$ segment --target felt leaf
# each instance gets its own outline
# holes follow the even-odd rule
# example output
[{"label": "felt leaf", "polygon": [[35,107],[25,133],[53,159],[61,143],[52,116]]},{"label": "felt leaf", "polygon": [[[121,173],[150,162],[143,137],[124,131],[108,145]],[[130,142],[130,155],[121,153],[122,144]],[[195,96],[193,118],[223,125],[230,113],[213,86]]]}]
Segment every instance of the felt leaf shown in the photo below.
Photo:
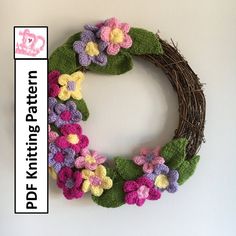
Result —
[{"label": "felt leaf", "polygon": [[92,196],[93,201],[99,205],[104,207],[111,208],[115,208],[120,206],[124,204],[125,193],[123,191],[123,186],[124,182],[122,181],[114,183],[112,188],[108,190],[105,190],[103,194],[99,197]]},{"label": "felt leaf", "polygon": [[186,147],[188,142],[187,139],[183,138],[178,138],[180,139],[175,139],[165,145],[161,150],[161,156],[165,159],[166,163],[170,168],[174,169],[178,168],[185,159],[186,155]]},{"label": "felt leaf", "polygon": [[85,102],[84,99],[77,100],[72,98],[69,99],[74,102],[75,102],[76,105],[78,110],[82,113],[82,120],[85,121],[88,119],[89,115],[89,111]]},{"label": "felt leaf", "polygon": [[199,155],[195,155],[190,160],[186,160],[177,168],[178,174],[179,172],[179,177],[178,182],[180,185],[182,184],[190,177],[194,174],[196,167],[200,159],[200,157]]},{"label": "felt leaf", "polygon": [[71,48],[67,45],[64,44],[56,49],[51,55],[49,59],[49,71],[55,70],[59,70],[61,73],[62,74],[70,74],[74,72],[78,69],[78,66],[76,64],[76,60],[75,53],[72,48]]},{"label": "felt leaf", "polygon": [[160,42],[157,36],[153,33],[144,29],[138,28],[131,28],[129,32],[129,34],[131,37],[133,41],[133,42],[132,46],[128,49],[125,51],[127,51],[131,54],[135,55],[154,54],[163,54],[163,50]]},{"label": "felt leaf", "polygon": [[69,47],[73,49],[73,43],[76,41],[80,40],[81,32],[79,32],[73,35],[68,38],[65,44],[69,46]]},{"label": "felt leaf", "polygon": [[141,167],[136,165],[132,160],[124,159],[125,158],[116,157],[115,160],[115,164],[117,171],[121,177],[125,180],[132,180],[136,179],[144,174]]},{"label": "felt leaf", "polygon": [[101,66],[93,63],[88,66],[88,69],[93,72],[106,74],[117,75],[122,74],[132,69],[133,65],[132,59],[130,55],[128,53],[120,51],[117,55],[113,56],[109,56],[108,54],[108,61],[106,65],[105,66]]}]

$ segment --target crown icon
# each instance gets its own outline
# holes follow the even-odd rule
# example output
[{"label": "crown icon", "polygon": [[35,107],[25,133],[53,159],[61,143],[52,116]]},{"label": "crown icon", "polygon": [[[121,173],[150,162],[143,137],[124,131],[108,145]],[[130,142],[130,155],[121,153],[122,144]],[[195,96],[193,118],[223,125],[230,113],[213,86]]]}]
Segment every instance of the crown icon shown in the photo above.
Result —
[{"label": "crown icon", "polygon": [[20,31],[19,34],[22,38],[21,43],[17,42],[15,52],[19,54],[22,54],[35,57],[37,55],[43,50],[45,45],[45,41],[44,37],[40,36],[41,35],[36,35],[30,32],[29,29],[25,29],[24,31]]}]

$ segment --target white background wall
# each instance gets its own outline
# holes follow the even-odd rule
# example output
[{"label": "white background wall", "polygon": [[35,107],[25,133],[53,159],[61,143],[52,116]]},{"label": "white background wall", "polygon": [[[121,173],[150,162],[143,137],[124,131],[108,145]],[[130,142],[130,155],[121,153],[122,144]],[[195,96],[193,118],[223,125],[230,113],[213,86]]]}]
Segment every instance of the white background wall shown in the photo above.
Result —
[{"label": "white background wall", "polygon": [[[0,122],[1,129],[0,176],[0,236],[47,235],[114,235],[127,235],[144,236],[148,235],[205,236],[236,235],[236,170],[236,141],[236,113],[235,109],[236,69],[236,2],[232,0],[181,0],[177,1],[163,0],[120,0],[116,1],[100,0],[89,1],[81,0],[40,0],[36,1],[22,0],[1,0],[0,5],[1,38],[0,43],[1,56],[0,71],[0,107],[1,111]],[[206,142],[200,150],[201,160],[195,175],[174,195],[164,194],[159,202],[148,202],[141,208],[127,205],[117,209],[106,209],[93,204],[89,197],[78,201],[66,201],[52,180],[50,184],[50,215],[27,216],[13,215],[13,85],[12,34],[14,25],[49,25],[49,47],[51,52],[70,35],[81,30],[84,23],[92,23],[111,16],[115,16],[135,26],[146,28],[154,32],[160,30],[161,38],[178,42],[178,47],[205,84],[204,89],[207,101],[207,119],[205,133]],[[138,59],[132,72],[119,76],[100,76],[89,73],[83,87],[83,92],[91,113],[90,119],[83,126],[91,141],[91,146],[112,157],[120,154],[129,156],[135,153],[143,143],[153,148],[155,144],[163,144],[171,139],[178,120],[176,96],[165,76],[150,65]]]}]

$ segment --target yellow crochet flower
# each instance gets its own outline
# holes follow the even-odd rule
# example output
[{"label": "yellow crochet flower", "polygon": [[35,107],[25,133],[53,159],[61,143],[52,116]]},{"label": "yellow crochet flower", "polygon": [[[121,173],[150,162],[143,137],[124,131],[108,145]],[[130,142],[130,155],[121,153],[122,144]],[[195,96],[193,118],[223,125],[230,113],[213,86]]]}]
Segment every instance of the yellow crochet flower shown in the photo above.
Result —
[{"label": "yellow crochet flower", "polygon": [[102,195],[104,189],[109,189],[112,187],[113,183],[112,179],[110,177],[106,176],[106,169],[103,165],[99,165],[94,172],[87,169],[82,170],[82,178],[85,179],[82,186],[82,191],[85,192],[91,191],[91,192],[94,196],[98,196],[98,197]]},{"label": "yellow crochet flower", "polygon": [[64,101],[68,100],[71,97],[78,100],[82,99],[81,88],[81,83],[84,79],[84,74],[80,71],[78,71],[70,75],[66,74],[64,74],[60,75],[58,79],[58,83],[62,86],[58,95],[59,98]]}]

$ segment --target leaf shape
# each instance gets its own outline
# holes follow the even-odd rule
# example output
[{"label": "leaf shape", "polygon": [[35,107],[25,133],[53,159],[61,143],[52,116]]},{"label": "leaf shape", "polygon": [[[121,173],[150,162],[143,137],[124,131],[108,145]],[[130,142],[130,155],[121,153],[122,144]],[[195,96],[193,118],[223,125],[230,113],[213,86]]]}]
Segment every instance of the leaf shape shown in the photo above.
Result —
[{"label": "leaf shape", "polygon": [[87,106],[84,100],[84,99],[77,100],[72,98],[69,99],[74,102],[75,102],[76,105],[78,110],[82,113],[82,120],[85,121],[88,119],[89,115],[89,111]]},{"label": "leaf shape", "polygon": [[102,73],[106,74],[117,75],[122,74],[132,69],[133,65],[132,59],[130,55],[128,53],[120,51],[117,55],[113,56],[109,56],[108,54],[108,61],[106,65],[105,66],[101,66],[93,63],[90,65],[88,67],[89,70],[98,73]]},{"label": "leaf shape", "polygon": [[131,37],[133,41],[132,47],[126,50],[127,51],[131,54],[135,55],[154,54],[158,54],[156,55],[163,54],[163,50],[160,42],[157,36],[153,33],[144,29],[138,28],[131,28],[129,32],[129,34]]},{"label": "leaf shape", "polygon": [[74,72],[78,69],[78,66],[76,64],[76,60],[75,53],[72,48],[71,49],[68,45],[64,44],[56,49],[51,55],[49,59],[49,71],[55,70],[59,70],[62,74],[67,73],[65,74],[70,74]]},{"label": "leaf shape", "polygon": [[132,180],[136,179],[144,174],[141,167],[136,165],[132,160],[124,159],[125,158],[116,157],[115,160],[115,164],[117,171],[121,177],[125,180]]},{"label": "leaf shape", "polygon": [[185,159],[186,155],[186,147],[188,142],[187,139],[183,138],[178,138],[180,139],[175,139],[165,145],[161,150],[161,157],[162,155],[166,162],[166,163],[170,168],[174,169],[178,168]]},{"label": "leaf shape", "polygon": [[73,35],[68,38],[65,44],[72,48],[73,50],[73,43],[76,41],[80,40],[81,32],[79,32]]},{"label": "leaf shape", "polygon": [[179,174],[179,177],[178,182],[180,185],[182,184],[190,177],[194,174],[196,167],[200,159],[200,157],[199,155],[195,155],[189,160],[185,160],[177,170]]},{"label": "leaf shape", "polygon": [[99,197],[92,196],[93,201],[99,205],[103,207],[111,208],[115,208],[120,206],[124,204],[125,193],[123,191],[123,186],[124,182],[122,181],[114,183],[112,188],[108,190],[105,190],[103,194]]},{"label": "leaf shape", "polygon": [[106,167],[107,172],[107,176],[108,176],[113,180],[113,184],[115,182],[118,182],[123,181],[122,177],[118,174],[116,170],[108,167]]}]

